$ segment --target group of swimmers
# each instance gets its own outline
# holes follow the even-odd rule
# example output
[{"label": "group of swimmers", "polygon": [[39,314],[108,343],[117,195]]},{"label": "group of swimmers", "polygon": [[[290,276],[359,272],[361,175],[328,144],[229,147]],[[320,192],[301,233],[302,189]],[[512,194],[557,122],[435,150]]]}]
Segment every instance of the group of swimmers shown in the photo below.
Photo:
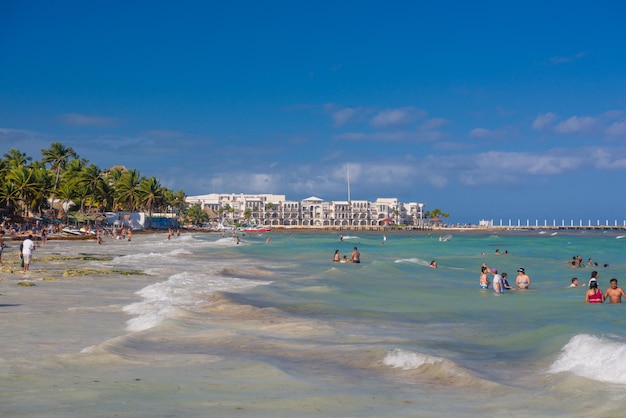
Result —
[{"label": "group of swimmers", "polygon": [[[515,280],[515,287],[511,286],[508,281],[508,275],[505,271],[500,275],[496,267],[491,268],[484,262],[481,267],[480,280],[479,284],[481,289],[488,289],[491,284],[495,293],[504,293],[505,290],[526,289],[530,288],[531,281],[530,277],[526,274],[524,267],[520,267],[517,272],[518,274]],[[492,282],[489,281],[488,274],[492,274]]]},{"label": "group of swimmers", "polygon": [[[598,285],[598,277],[599,275],[597,271],[592,271],[588,285],[588,289],[585,294],[585,303],[594,304],[599,304],[603,303],[608,299],[610,304],[622,302],[622,297],[626,298],[626,294],[622,288],[618,287],[617,279],[613,277],[610,281],[610,286],[604,294]],[[570,288],[580,287],[584,287],[586,284],[579,285],[579,280],[575,277],[571,279]]]},{"label": "group of swimmers", "polygon": [[333,258],[333,262],[348,263],[348,262],[355,263],[360,263],[360,253],[355,245],[351,254],[350,259],[348,259],[347,255],[342,256],[341,258],[338,248],[335,252]]},{"label": "group of swimmers", "polygon": [[[574,255],[571,260],[568,260],[569,265],[570,263],[570,268],[575,268],[594,267],[598,267],[599,265],[598,263],[593,261],[590,257],[586,263],[585,263],[584,259],[579,255]],[[604,269],[609,267],[608,263],[603,265]]]}]

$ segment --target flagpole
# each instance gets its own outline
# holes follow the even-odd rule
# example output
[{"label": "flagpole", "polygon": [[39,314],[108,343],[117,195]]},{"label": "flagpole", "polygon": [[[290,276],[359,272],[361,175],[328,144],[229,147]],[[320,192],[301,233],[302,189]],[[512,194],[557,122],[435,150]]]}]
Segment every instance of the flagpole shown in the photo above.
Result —
[{"label": "flagpole", "polygon": [[347,187],[348,185],[347,192],[348,201],[349,203],[351,199],[350,192],[350,174],[349,163],[347,166],[347,180],[348,182]]}]

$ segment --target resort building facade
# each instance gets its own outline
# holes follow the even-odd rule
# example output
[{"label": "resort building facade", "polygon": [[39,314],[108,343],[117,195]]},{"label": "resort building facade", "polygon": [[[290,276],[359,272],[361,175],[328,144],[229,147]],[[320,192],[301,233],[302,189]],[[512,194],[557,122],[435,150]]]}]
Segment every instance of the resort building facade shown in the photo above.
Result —
[{"label": "resort building facade", "polygon": [[197,204],[210,214],[210,218],[225,225],[246,222],[262,226],[277,227],[372,227],[396,224],[417,227],[424,227],[424,203],[404,203],[395,198],[379,198],[372,202],[364,200],[338,201],[327,201],[313,196],[300,201],[286,200],[285,195],[265,194],[213,194],[186,197],[186,203],[193,205]]}]

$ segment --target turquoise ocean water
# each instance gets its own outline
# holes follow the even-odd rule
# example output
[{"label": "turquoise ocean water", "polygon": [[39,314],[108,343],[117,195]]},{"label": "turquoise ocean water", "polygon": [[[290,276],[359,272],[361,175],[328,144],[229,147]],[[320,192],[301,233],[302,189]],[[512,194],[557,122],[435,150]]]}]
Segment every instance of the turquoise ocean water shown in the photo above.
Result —
[{"label": "turquoise ocean water", "polygon": [[[25,276],[6,273],[0,282],[3,347],[0,351],[0,411],[6,416],[110,416],[133,417],[178,416],[343,416],[621,416],[626,405],[626,305],[584,305],[585,288],[568,289],[572,276],[586,284],[593,269],[600,271],[600,288],[605,291],[612,276],[626,286],[626,241],[618,231],[504,231],[497,233],[453,232],[451,241],[440,242],[437,234],[389,233],[383,247],[381,233],[345,232],[342,243],[336,233],[270,233],[271,242],[265,243],[265,235],[241,237],[242,242],[215,234],[184,234],[169,241],[161,234],[136,235],[131,242],[108,240],[104,245],[51,241],[36,252],[30,278],[38,285],[29,289],[14,285]],[[507,274],[513,284],[518,267],[524,267],[532,280],[531,290],[496,293],[478,287],[480,266],[483,262]],[[107,260],[74,261],[72,267],[110,270],[112,274],[42,280],[68,268],[67,262],[37,262],[47,256],[75,254],[107,256]],[[348,256],[355,245],[361,253],[362,264],[331,263],[335,249]],[[600,267],[571,269],[568,262],[575,254],[598,262]],[[148,275],[128,276],[117,273],[125,269],[140,269]],[[434,258],[440,268],[427,267]]]}]

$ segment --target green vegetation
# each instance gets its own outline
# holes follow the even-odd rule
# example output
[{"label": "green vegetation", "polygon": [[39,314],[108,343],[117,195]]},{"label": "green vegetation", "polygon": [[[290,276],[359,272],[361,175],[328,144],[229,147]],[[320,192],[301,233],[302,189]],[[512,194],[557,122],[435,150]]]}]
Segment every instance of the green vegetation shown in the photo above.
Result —
[{"label": "green vegetation", "polygon": [[186,218],[194,225],[200,225],[205,222],[209,222],[209,217],[207,213],[203,211],[199,204],[196,204],[189,207],[186,212]]},{"label": "green vegetation", "polygon": [[433,210],[424,212],[424,217],[428,219],[441,218],[447,218],[451,215],[450,214],[446,212],[442,212],[442,210],[438,208],[434,208]]},{"label": "green vegetation", "polygon": [[67,220],[70,209],[80,213],[114,211],[145,211],[151,215],[153,211],[166,212],[176,211],[181,212],[184,207],[185,192],[181,190],[174,192],[162,186],[157,178],[141,176],[137,170],[118,167],[103,170],[85,159],[80,158],[74,150],[58,142],[53,142],[49,149],[41,149],[42,159],[37,161],[16,149],[9,150],[0,160],[0,211],[3,215],[18,220],[22,217],[36,216]]},{"label": "green vegetation", "polygon": [[68,269],[64,271],[63,276],[66,277],[84,276],[91,275],[105,275],[116,274],[128,276],[135,275],[147,275],[143,271],[137,270],[120,270],[114,269],[110,270],[98,269],[86,269]]}]

